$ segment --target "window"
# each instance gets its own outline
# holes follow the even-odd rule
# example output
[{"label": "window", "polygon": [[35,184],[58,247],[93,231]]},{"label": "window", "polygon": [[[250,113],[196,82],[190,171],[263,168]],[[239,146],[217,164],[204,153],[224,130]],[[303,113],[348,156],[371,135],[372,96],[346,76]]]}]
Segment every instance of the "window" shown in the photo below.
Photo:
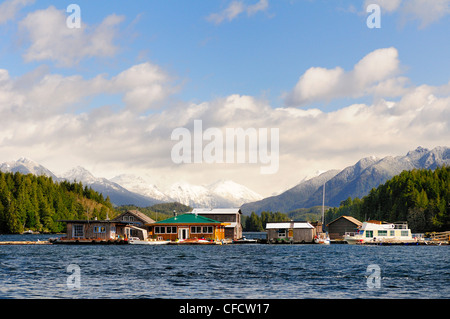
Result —
[{"label": "window", "polygon": [[364,237],[368,238],[372,238],[373,236],[373,231],[365,231],[365,235],[367,235]]},{"label": "window", "polygon": [[83,237],[84,235],[84,229],[83,225],[79,224],[75,224],[77,225],[73,225],[73,237]]},{"label": "window", "polygon": [[213,227],[211,226],[203,226],[203,233],[207,233],[212,234],[213,232]]},{"label": "window", "polygon": [[405,230],[407,231],[403,230],[401,232],[401,236],[404,237],[410,236],[409,235],[409,231]]},{"label": "window", "polygon": [[165,227],[161,226],[156,226],[155,229],[155,234],[164,234],[165,232]]},{"label": "window", "polygon": [[395,236],[395,230],[390,230],[390,236]]},{"label": "window", "polygon": [[278,231],[278,237],[281,238],[285,238],[286,236],[286,229],[281,229],[279,230]]},{"label": "window", "polygon": [[168,226],[167,228],[166,226],[166,233],[168,234],[172,234],[170,233],[174,234],[177,233],[177,227],[172,226]]},{"label": "window", "polygon": [[200,226],[192,226],[191,229],[191,233],[195,233],[199,234],[202,233],[202,227]]},{"label": "window", "polygon": [[94,226],[94,233],[106,233],[106,227],[104,226]]},{"label": "window", "polygon": [[387,236],[387,230],[378,230],[378,236]]}]

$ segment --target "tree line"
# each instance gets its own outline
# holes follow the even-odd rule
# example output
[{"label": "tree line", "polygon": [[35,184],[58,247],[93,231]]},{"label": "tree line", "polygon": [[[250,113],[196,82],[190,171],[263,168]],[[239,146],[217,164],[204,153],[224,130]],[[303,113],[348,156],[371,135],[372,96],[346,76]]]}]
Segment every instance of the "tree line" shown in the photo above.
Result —
[{"label": "tree line", "polygon": [[109,197],[105,198],[99,193],[81,183],[64,181],[56,182],[50,177],[29,174],[25,175],[20,173],[6,173],[0,172],[0,233],[21,233],[26,230],[55,233],[63,231],[65,227],[64,223],[57,222],[63,219],[92,219],[96,217],[99,219],[112,218],[117,214],[110,201]]},{"label": "tree line", "polygon": [[450,229],[450,167],[444,166],[433,170],[429,169],[416,169],[409,171],[405,171],[389,180],[385,183],[371,190],[369,194],[361,199],[357,198],[349,198],[341,202],[339,208],[332,208],[327,211],[325,218],[326,224],[341,216],[345,215],[354,217],[359,220],[363,221],[371,219],[391,222],[402,221],[407,221],[410,228],[414,232],[445,231]]},{"label": "tree line", "polygon": [[248,232],[253,231],[258,232],[265,231],[266,225],[269,222],[280,222],[289,221],[292,219],[287,215],[283,213],[277,212],[276,213],[263,211],[259,216],[253,211],[250,216],[243,216],[242,220],[243,230]]}]

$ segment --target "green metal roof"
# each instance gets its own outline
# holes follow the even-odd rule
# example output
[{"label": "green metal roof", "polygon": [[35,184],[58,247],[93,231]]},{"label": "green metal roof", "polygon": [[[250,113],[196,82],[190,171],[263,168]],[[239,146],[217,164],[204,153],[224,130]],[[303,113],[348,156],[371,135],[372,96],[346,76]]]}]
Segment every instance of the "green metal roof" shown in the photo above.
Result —
[{"label": "green metal roof", "polygon": [[164,220],[156,222],[155,224],[173,224],[180,223],[184,224],[184,223],[188,224],[192,223],[207,224],[219,224],[223,223],[209,218],[193,214],[187,213],[189,214],[185,214],[174,217]]}]

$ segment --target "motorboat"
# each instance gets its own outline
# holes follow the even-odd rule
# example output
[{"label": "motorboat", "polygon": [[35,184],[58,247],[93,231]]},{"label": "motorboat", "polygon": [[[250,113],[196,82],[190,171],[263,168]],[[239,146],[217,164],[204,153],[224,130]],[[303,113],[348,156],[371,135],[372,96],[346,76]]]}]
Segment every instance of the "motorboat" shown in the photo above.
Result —
[{"label": "motorboat", "polygon": [[328,233],[320,233],[314,237],[314,243],[318,244],[322,244],[329,245],[330,243],[330,239],[328,235]]},{"label": "motorboat", "polygon": [[152,240],[148,239],[146,240],[142,240],[136,237],[132,237],[128,239],[128,243],[134,245],[164,245],[169,243],[171,241],[165,240]]}]

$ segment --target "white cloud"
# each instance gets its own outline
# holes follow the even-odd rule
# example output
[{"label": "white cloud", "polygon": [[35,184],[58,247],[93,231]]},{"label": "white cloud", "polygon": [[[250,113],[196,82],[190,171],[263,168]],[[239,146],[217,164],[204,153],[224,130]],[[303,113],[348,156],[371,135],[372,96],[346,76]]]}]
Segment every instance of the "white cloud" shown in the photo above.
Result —
[{"label": "white cloud", "polygon": [[220,24],[226,21],[231,21],[233,20],[243,13],[246,12],[249,17],[261,11],[265,11],[268,8],[269,4],[268,0],[260,0],[255,4],[251,5],[247,5],[240,1],[232,1],[228,7],[218,13],[213,13],[208,16],[207,20],[215,24]]},{"label": "white cloud", "polygon": [[[312,88],[323,88],[308,97],[337,96],[340,83],[334,79],[351,80],[353,85],[360,85],[357,90],[348,85],[343,85],[350,97],[362,90],[386,92],[390,80],[403,92],[394,101],[379,99],[372,104],[352,104],[330,113],[316,109],[288,107],[273,108],[266,100],[251,96],[235,94],[200,103],[179,102],[168,107],[144,115],[143,110],[154,109],[155,103],[167,101],[174,91],[171,79],[163,69],[151,63],[138,64],[114,75],[101,74],[89,79],[74,75],[49,74],[47,69],[38,69],[19,78],[13,78],[7,70],[0,70],[0,148],[3,161],[15,159],[22,155],[33,158],[54,171],[63,172],[77,165],[85,166],[99,176],[112,177],[121,173],[151,174],[156,179],[164,179],[169,183],[182,179],[194,184],[207,184],[222,178],[231,179],[265,195],[294,184],[313,171],[343,168],[366,156],[402,155],[420,145],[431,148],[440,145],[447,145],[450,135],[450,82],[438,87],[423,85],[406,89],[402,86],[408,79],[395,77],[400,67],[396,49],[380,49],[369,54],[358,62],[352,70],[347,72],[340,68],[312,70],[310,75],[317,75],[318,81],[306,76]],[[279,128],[280,138],[279,172],[274,175],[260,175],[261,164],[205,164],[175,165],[171,159],[171,150],[175,143],[170,137],[173,130],[179,127],[192,129],[194,120],[203,120],[203,130],[213,127],[223,131],[227,128]],[[119,94],[125,107],[119,108],[102,105],[81,113],[72,111],[70,105],[89,103],[89,99],[104,94]],[[327,79],[333,90],[325,91],[321,79]]]},{"label": "white cloud", "polygon": [[115,27],[123,21],[124,17],[113,14],[105,18],[99,26],[89,26],[83,23],[79,29],[75,28],[68,28],[66,24],[66,13],[51,6],[44,10],[39,10],[28,14],[23,20],[19,22],[19,27],[21,31],[30,40],[30,45],[23,56],[26,62],[51,60],[60,66],[71,66],[77,63],[83,58],[98,57],[110,57],[114,55],[118,49],[113,42],[116,35],[116,31]]},{"label": "white cloud", "polygon": [[327,69],[319,67],[313,67],[309,69],[302,75],[292,91],[285,96],[285,101],[287,105],[294,106],[302,106],[319,101],[329,101],[336,98],[356,98],[368,95],[386,96],[391,97],[400,95],[404,91],[403,86],[407,82],[405,78],[397,78],[400,68],[397,49],[392,48],[378,49],[368,54],[356,64],[352,70],[347,72],[340,67],[332,69]]},{"label": "white cloud", "polygon": [[401,19],[404,23],[409,20],[418,20],[420,23],[420,28],[424,28],[433,23],[438,21],[450,13],[450,0],[406,0],[366,0],[364,4],[364,9],[370,4],[378,4],[382,9],[382,11],[390,13],[399,12],[401,16]]},{"label": "white cloud", "polygon": [[7,0],[0,4],[0,25],[3,24],[7,23],[9,20],[13,20],[20,9],[35,2],[35,0]]}]

